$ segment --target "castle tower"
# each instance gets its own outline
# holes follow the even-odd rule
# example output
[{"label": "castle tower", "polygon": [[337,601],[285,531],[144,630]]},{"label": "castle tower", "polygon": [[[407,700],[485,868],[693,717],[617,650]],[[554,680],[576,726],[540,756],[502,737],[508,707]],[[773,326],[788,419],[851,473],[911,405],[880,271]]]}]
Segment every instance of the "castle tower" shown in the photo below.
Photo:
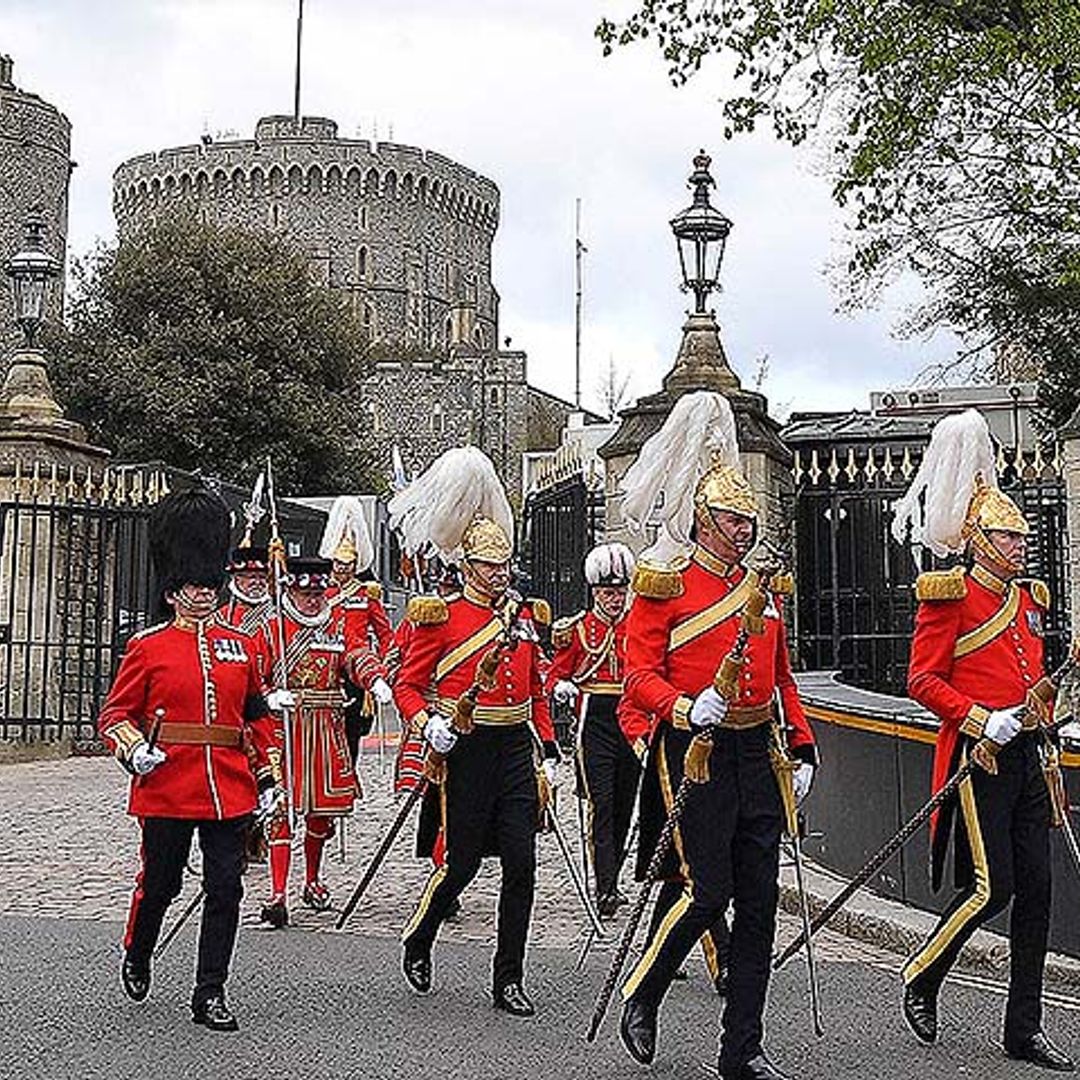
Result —
[{"label": "castle tower", "polygon": [[168,216],[191,212],[206,222],[280,230],[305,251],[317,278],[347,294],[353,311],[368,328],[371,338],[436,352],[465,344],[480,351],[495,351],[498,340],[498,295],[491,281],[491,251],[499,216],[499,191],[493,182],[437,153],[403,145],[340,137],[334,120],[316,117],[269,116],[258,120],[254,139],[219,141],[204,137],[202,143],[142,155],[122,163],[114,174],[114,209],[121,236]]},{"label": "castle tower", "polygon": [[[14,82],[14,63],[10,56],[0,54],[0,267],[4,266],[22,245],[27,221],[36,211],[45,223],[45,241],[48,254],[64,266],[66,247],[69,179],[73,164],[70,157],[71,122],[59,110],[36,95],[17,88]],[[12,324],[13,313],[10,292],[6,279],[0,279],[0,376],[6,364],[3,359],[12,347],[21,342],[21,335]],[[62,287],[51,291],[45,315],[47,321],[58,321],[62,314]]]}]

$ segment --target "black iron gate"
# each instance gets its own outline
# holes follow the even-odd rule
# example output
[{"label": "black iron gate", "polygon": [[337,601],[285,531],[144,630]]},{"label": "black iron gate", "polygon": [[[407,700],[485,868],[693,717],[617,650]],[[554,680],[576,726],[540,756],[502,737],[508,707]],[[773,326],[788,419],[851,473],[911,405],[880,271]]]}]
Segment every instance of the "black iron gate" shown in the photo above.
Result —
[{"label": "black iron gate", "polygon": [[[784,436],[795,451],[798,584],[795,639],[802,669],[839,671],[845,682],[887,693],[905,695],[907,664],[916,603],[913,586],[919,571],[938,566],[927,551],[918,566],[909,547],[895,542],[890,532],[894,503],[903,495],[920,462],[932,422],[928,421],[883,422],[869,416],[855,429],[849,419],[843,431],[823,431],[815,437],[813,427],[794,425]],[[1048,664],[1057,664],[1069,642],[1065,487],[1054,447],[1037,446],[998,449],[998,482],[1022,508],[1034,527],[1029,546],[1028,573],[1048,581],[1054,600],[1047,622]]]},{"label": "black iron gate", "polygon": [[557,616],[566,615],[585,608],[589,598],[583,570],[584,558],[603,530],[603,486],[590,482],[586,472],[578,472],[535,490],[527,497],[523,520],[522,565],[530,593],[548,600]]}]

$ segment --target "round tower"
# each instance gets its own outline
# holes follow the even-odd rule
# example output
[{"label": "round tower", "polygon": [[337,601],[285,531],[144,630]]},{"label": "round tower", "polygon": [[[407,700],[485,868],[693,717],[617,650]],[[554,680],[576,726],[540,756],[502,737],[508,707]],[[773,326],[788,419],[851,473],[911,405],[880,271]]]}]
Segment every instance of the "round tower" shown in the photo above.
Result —
[{"label": "round tower", "polygon": [[[42,217],[46,225],[44,241],[48,253],[64,266],[66,246],[69,178],[73,165],[70,155],[71,126],[67,117],[56,108],[36,95],[17,88],[14,82],[14,63],[10,56],[0,54],[0,358],[21,341],[21,334],[12,322],[13,314],[9,283],[1,270],[22,245],[27,219],[36,212]],[[49,290],[46,318],[51,321],[61,318],[63,288]]]},{"label": "round tower", "polygon": [[373,338],[433,350],[464,344],[484,351],[496,349],[498,340],[498,297],[491,280],[491,249],[499,218],[499,191],[493,182],[437,153],[403,145],[339,137],[335,121],[319,117],[268,116],[258,120],[254,140],[214,140],[205,135],[201,143],[142,155],[122,163],[114,174],[114,209],[121,236],[183,210],[207,222],[280,230],[304,250],[318,279],[346,293],[352,309]]}]

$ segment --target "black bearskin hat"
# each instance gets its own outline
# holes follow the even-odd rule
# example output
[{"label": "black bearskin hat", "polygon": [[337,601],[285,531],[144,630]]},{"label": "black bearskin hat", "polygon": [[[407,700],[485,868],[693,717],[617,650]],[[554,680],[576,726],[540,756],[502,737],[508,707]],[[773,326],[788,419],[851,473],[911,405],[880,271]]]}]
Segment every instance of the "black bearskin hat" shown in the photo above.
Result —
[{"label": "black bearskin hat", "polygon": [[153,508],[149,522],[149,540],[150,554],[157,580],[159,604],[165,596],[191,584],[221,588],[225,579],[225,570],[230,538],[230,518],[228,509],[221,498],[204,486],[187,491],[170,494]]}]

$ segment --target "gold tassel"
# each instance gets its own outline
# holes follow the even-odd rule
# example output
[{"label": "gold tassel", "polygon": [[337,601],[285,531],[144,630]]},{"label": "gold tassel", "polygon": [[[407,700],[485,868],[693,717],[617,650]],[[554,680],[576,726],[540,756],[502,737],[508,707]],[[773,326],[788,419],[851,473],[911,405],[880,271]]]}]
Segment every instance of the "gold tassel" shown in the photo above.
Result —
[{"label": "gold tassel", "polygon": [[430,783],[441,786],[446,780],[446,764],[445,757],[433,749],[429,749],[425,759],[423,774]]},{"label": "gold tassel", "polygon": [[707,783],[709,779],[709,761],[712,748],[712,739],[702,734],[697,734],[692,739],[684,759],[684,774],[692,783],[699,784]]},{"label": "gold tassel", "polygon": [[971,756],[974,762],[990,775],[998,775],[998,769],[996,761],[998,746],[993,740],[984,738],[979,740],[972,749]]},{"label": "gold tassel", "polygon": [[476,705],[475,699],[471,697],[467,693],[459,697],[455,703],[452,724],[453,728],[460,734],[470,734],[474,727],[474,713]]},{"label": "gold tassel", "polygon": [[725,656],[714,679],[714,689],[727,701],[732,701],[737,696],[739,679],[744,659],[730,655]]},{"label": "gold tassel", "polygon": [[540,625],[547,626],[551,625],[552,621],[552,612],[550,604],[545,599],[539,598],[532,598],[527,601],[532,614],[533,621]]},{"label": "gold tassel", "polygon": [[769,587],[773,593],[783,596],[790,596],[795,594],[795,580],[793,575],[789,572],[776,573],[770,578]]},{"label": "gold tassel", "polygon": [[369,582],[365,584],[365,591],[367,598],[375,600],[382,600],[383,596],[383,592],[381,584],[374,582]]},{"label": "gold tassel", "polygon": [[684,586],[681,573],[676,569],[663,565],[642,563],[635,568],[631,585],[632,590],[637,594],[650,599],[668,599],[681,596],[684,590]]}]

